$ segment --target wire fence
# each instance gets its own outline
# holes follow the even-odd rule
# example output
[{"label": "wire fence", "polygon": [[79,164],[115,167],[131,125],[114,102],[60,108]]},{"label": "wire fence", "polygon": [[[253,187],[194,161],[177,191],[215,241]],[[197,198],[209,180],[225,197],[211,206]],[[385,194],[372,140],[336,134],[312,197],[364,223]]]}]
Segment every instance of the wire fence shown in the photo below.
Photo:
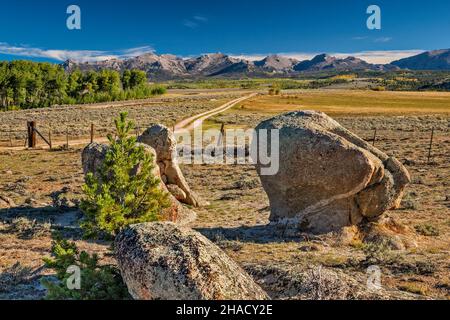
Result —
[{"label": "wire fence", "polygon": [[[4,149],[13,148],[33,148],[45,146],[51,149],[63,147],[67,148],[71,145],[82,144],[88,144],[96,141],[101,142],[105,141],[108,134],[114,134],[114,130],[111,127],[99,126],[93,123],[86,124],[83,130],[80,130],[80,125],[75,126],[65,125],[45,125],[41,127],[34,121],[28,121],[24,129],[14,128],[11,125],[8,133],[3,131],[0,140],[0,148]],[[423,148],[426,155],[426,163],[431,163],[433,158],[433,149],[438,148],[437,143],[440,134],[448,136],[447,130],[442,132],[432,127],[431,130],[422,133],[427,142],[423,144]],[[372,134],[364,140],[376,147],[385,139],[389,139],[391,135],[389,130],[381,130],[375,127]],[[151,124],[146,125],[136,126],[133,133],[137,137],[147,129]],[[221,131],[225,132],[225,124],[221,123]],[[403,135],[411,136],[412,139],[417,139],[406,132],[402,132]]]}]

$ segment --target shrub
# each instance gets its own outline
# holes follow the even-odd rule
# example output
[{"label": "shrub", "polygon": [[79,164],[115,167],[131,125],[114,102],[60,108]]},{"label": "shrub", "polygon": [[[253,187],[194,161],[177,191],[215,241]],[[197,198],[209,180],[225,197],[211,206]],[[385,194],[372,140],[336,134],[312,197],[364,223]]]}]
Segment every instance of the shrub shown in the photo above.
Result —
[{"label": "shrub", "polygon": [[16,262],[15,264],[3,270],[0,274],[0,292],[5,292],[9,291],[14,287],[18,285],[23,283],[27,283],[30,279],[32,274],[32,270],[30,267],[24,266],[19,262]]},{"label": "shrub", "polygon": [[414,192],[408,192],[404,197],[401,202],[401,207],[404,209],[415,210],[419,210],[421,207],[419,202],[417,198],[417,194]]},{"label": "shrub", "polygon": [[412,282],[408,282],[401,285],[398,288],[399,290],[415,294],[422,295],[427,295],[428,291],[427,288],[422,285],[417,284]]},{"label": "shrub", "polygon": [[110,147],[98,175],[88,174],[83,189],[85,196],[81,203],[81,208],[85,215],[85,219],[82,226],[87,237],[97,237],[101,235],[112,237],[128,225],[159,220],[162,209],[169,206],[168,196],[159,188],[160,182],[158,178],[153,175],[153,155],[145,151],[144,147],[138,144],[135,137],[130,134],[134,124],[127,121],[127,113],[121,113],[119,118],[115,120],[117,140],[109,134]]},{"label": "shrub", "polygon": [[439,236],[439,230],[435,227],[431,225],[427,224],[423,224],[421,225],[416,225],[415,228],[416,232],[421,235],[426,236]]},{"label": "shrub", "polygon": [[151,87],[151,94],[154,95],[162,95],[166,93],[167,91],[166,87],[158,85],[155,85]]},{"label": "shrub", "polygon": [[273,84],[269,89],[269,95],[279,95],[281,93],[281,89],[279,85],[277,84]]},{"label": "shrub", "polygon": [[29,219],[25,217],[14,218],[9,226],[9,232],[18,234],[19,238],[26,239],[40,238],[45,236],[50,235],[51,227],[51,223],[40,223],[33,219]]},{"label": "shrub", "polygon": [[[131,299],[119,272],[116,267],[109,265],[99,265],[97,254],[89,255],[86,251],[79,252],[75,243],[64,240],[58,239],[53,242],[52,251],[53,258],[48,258],[44,259],[46,267],[56,270],[57,282],[44,278],[40,282],[48,289],[46,299],[51,300],[116,300]],[[69,289],[68,284],[73,274],[68,272],[68,268],[73,266],[79,267],[80,273],[80,285],[79,289]]]},{"label": "shrub", "polygon": [[383,265],[391,263],[393,258],[390,251],[390,247],[388,241],[382,241],[380,242],[372,242],[364,244],[362,249],[365,256],[364,260],[361,261],[362,266],[379,265]]},{"label": "shrub", "polygon": [[349,286],[337,273],[324,269],[320,266],[316,266],[311,269],[303,276],[302,287],[303,294],[302,299],[319,300],[342,300],[349,299],[351,295],[351,289]]}]

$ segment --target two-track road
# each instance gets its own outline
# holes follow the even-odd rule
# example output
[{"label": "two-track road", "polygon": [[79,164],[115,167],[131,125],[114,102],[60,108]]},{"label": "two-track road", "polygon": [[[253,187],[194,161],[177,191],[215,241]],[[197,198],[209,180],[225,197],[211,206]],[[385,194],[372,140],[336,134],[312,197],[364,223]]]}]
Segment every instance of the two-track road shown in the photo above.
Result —
[{"label": "two-track road", "polygon": [[235,99],[224,104],[216,108],[194,116],[190,117],[179,122],[174,126],[175,132],[186,131],[190,131],[202,125],[203,122],[209,118],[215,115],[222,113],[227,110],[246,100],[258,95],[258,93],[251,93],[249,95]]}]

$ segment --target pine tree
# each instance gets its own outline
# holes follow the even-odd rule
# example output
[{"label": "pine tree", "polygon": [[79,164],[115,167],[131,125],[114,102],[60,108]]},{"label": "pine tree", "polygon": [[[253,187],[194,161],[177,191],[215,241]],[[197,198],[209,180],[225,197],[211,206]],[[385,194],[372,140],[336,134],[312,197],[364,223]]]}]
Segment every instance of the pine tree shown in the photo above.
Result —
[{"label": "pine tree", "polygon": [[117,139],[109,135],[110,146],[100,170],[99,175],[95,176],[91,173],[87,175],[83,189],[85,197],[80,206],[85,214],[85,220],[82,225],[87,237],[97,237],[103,235],[113,237],[124,228],[131,224],[154,221],[159,220],[163,209],[169,206],[168,195],[160,189],[160,180],[152,174],[154,168],[153,155],[145,151],[144,147],[138,144],[135,137],[130,134],[134,123],[127,121],[127,113],[121,113],[119,118],[115,120],[116,132]]}]

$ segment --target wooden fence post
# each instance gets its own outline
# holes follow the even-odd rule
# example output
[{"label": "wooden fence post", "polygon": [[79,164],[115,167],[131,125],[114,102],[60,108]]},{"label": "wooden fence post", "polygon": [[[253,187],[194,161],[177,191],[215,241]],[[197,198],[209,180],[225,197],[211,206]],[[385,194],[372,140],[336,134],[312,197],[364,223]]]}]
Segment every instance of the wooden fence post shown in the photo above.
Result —
[{"label": "wooden fence post", "polygon": [[34,121],[30,121],[27,123],[28,141],[28,147],[31,148],[35,148],[36,146],[36,122]]},{"label": "wooden fence post", "polygon": [[222,123],[220,131],[221,133],[219,137],[219,139],[217,145],[218,147],[222,145],[225,140],[225,125],[226,124]]},{"label": "wooden fence post", "polygon": [[9,129],[9,137],[10,147],[13,147],[12,136],[12,128],[10,124]]},{"label": "wooden fence post", "polygon": [[377,130],[375,127],[373,138],[373,146],[375,146],[377,134]]},{"label": "wooden fence post", "polygon": [[91,123],[90,138],[90,143],[92,144],[94,141],[94,125],[95,124]]},{"label": "wooden fence post", "polygon": [[53,128],[49,127],[49,145],[51,151],[52,149],[52,129]]},{"label": "wooden fence post", "polygon": [[430,141],[428,153],[428,157],[427,164],[430,164],[432,149],[433,142],[434,136],[434,126],[432,129]]},{"label": "wooden fence post", "polygon": [[66,127],[66,147],[68,151],[69,148],[69,130],[67,125]]}]

